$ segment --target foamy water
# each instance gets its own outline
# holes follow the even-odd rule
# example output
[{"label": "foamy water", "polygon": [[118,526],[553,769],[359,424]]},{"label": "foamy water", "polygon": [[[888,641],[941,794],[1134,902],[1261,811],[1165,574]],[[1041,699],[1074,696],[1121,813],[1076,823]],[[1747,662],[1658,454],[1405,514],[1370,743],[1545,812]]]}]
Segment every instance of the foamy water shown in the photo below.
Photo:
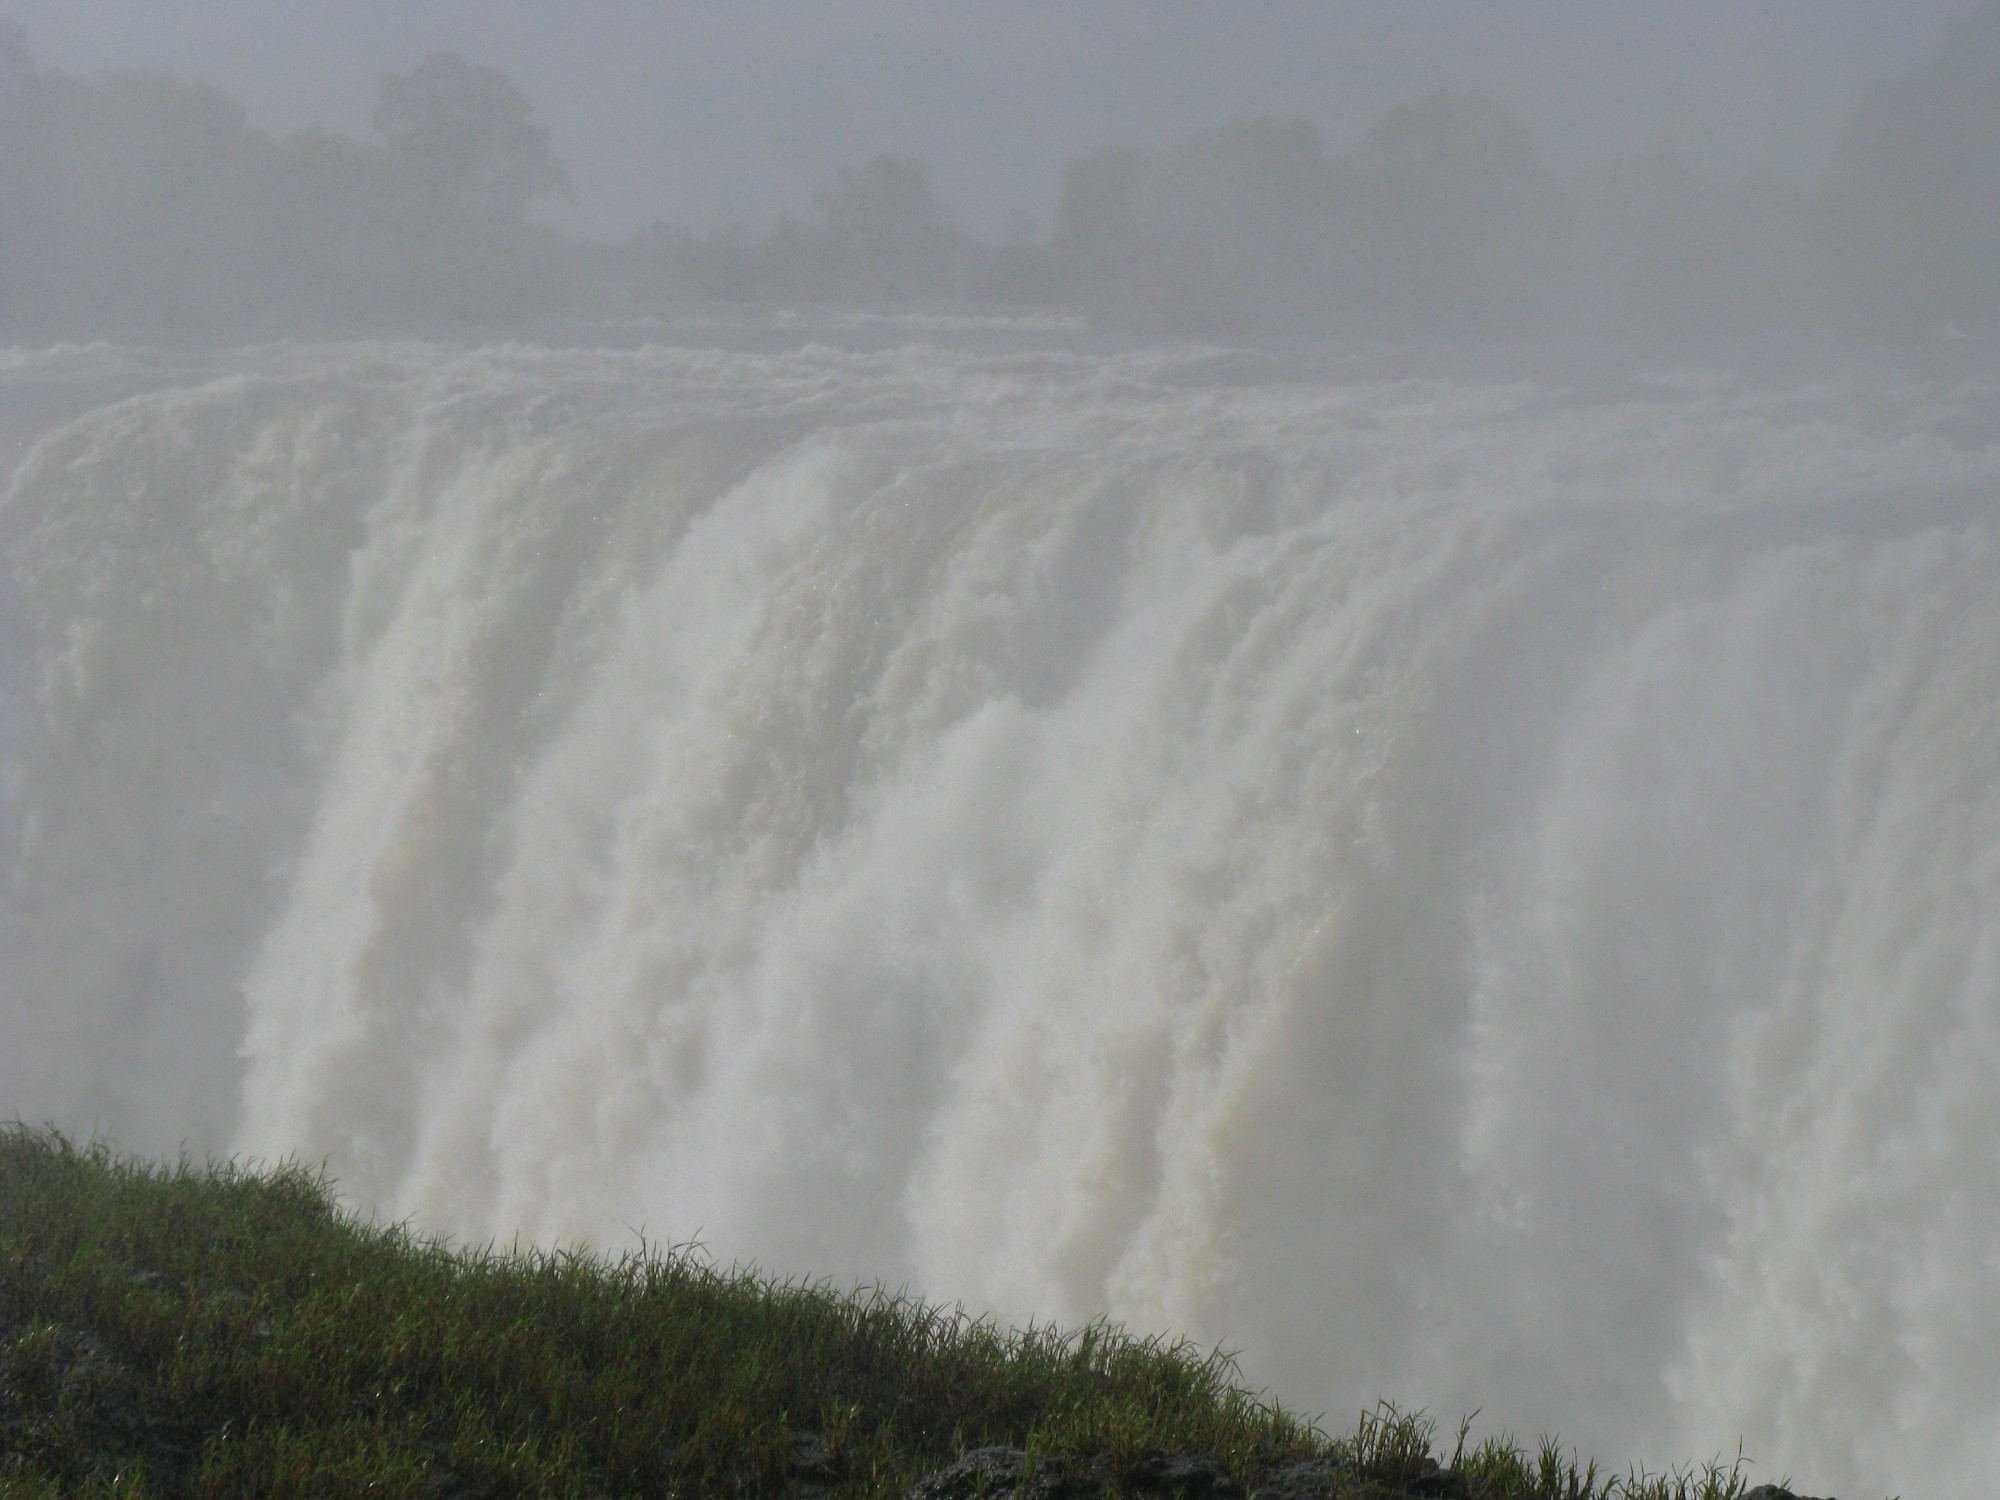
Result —
[{"label": "foamy water", "polygon": [[1993,384],[1858,374],[1773,384],[1697,372],[1601,383],[1397,378],[1193,351],[1113,354],[832,349],[453,350],[382,344],[173,361],[103,348],[14,356],[0,371],[14,435],[0,546],[0,1109],[129,1146],[325,1158],[350,1203],[476,1241],[689,1240],[778,1271],[879,1279],[1017,1319],[1112,1317],[1241,1349],[1247,1376],[1337,1426],[1378,1395],[1648,1463],[1733,1452],[1837,1494],[1983,1495],[2000,1461],[2000,424]]}]

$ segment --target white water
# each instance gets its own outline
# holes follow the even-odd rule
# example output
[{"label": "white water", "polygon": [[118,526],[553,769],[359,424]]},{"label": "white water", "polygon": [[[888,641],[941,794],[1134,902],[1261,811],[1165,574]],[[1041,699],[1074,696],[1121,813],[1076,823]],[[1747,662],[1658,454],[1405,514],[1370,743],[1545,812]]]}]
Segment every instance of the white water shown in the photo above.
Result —
[{"label": "white water", "polygon": [[1648,1463],[1744,1451],[1817,1492],[1983,1495],[2000,1463],[2000,393],[1989,383],[1862,375],[1766,385],[1700,373],[1597,387],[1287,373],[1247,358],[1184,354],[440,350],[392,346],[253,351],[205,366],[100,349],[17,356],[1,370],[14,453],[0,531],[0,1110],[132,1146],[325,1157],[350,1202],[474,1240],[686,1240],[778,1270],[903,1283],[1013,1319],[1113,1317],[1241,1349],[1249,1377],[1338,1426],[1378,1395]]}]

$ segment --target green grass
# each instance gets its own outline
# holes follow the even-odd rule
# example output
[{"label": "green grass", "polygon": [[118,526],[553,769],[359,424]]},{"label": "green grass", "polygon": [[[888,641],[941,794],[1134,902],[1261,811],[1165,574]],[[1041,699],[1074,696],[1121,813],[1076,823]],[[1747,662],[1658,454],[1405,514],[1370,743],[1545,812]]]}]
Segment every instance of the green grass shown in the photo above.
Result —
[{"label": "green grass", "polygon": [[[1099,1325],[1014,1331],[881,1290],[848,1293],[718,1269],[693,1252],[649,1250],[610,1261],[567,1252],[471,1253],[343,1214],[321,1178],[305,1170],[146,1165],[19,1126],[0,1128],[0,1496],[560,1496],[897,1495],[973,1448],[1002,1444],[1031,1454],[1029,1494],[1273,1493],[1360,1496],[1418,1494],[1492,1500],[1737,1500],[1745,1487],[1738,1467],[1608,1479],[1547,1443],[1530,1453],[1503,1439],[1436,1452],[1430,1422],[1383,1406],[1341,1439],[1241,1388],[1227,1356]],[[1167,1455],[1201,1455],[1214,1462],[1173,1468]]]}]

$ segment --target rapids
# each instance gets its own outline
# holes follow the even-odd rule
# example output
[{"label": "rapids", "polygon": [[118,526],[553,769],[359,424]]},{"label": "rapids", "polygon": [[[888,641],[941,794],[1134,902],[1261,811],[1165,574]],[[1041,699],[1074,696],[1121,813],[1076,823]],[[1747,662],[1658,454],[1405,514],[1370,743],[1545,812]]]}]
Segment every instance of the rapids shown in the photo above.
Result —
[{"label": "rapids", "polygon": [[1736,1451],[1821,1493],[1985,1494],[2000,1456],[2000,385],[1866,369],[1775,380],[1690,368],[1596,380],[1427,373],[1216,352],[965,347],[915,328],[907,347],[452,348],[387,342],[178,356],[93,346],[0,357],[0,1112],[129,1147],[324,1160],[350,1204],[474,1242],[686,1242],[783,1273],[884,1281],[1016,1320],[1112,1318],[1239,1349],[1247,1378],[1338,1427],[1377,1396],[1650,1464]]}]

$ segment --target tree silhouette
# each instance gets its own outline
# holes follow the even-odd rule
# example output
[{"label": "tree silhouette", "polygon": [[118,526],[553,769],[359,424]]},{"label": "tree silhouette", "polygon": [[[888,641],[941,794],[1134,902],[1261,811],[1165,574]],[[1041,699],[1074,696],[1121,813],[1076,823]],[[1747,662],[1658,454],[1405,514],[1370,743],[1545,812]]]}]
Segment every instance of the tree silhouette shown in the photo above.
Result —
[{"label": "tree silhouette", "polygon": [[1878,331],[1904,331],[1946,323],[1970,331],[2000,328],[2000,4],[1992,4],[1960,21],[1936,55],[1913,71],[1876,88],[1847,121],[1834,172],[1823,199],[1824,231],[1834,256],[1839,320]]},{"label": "tree silhouette", "polygon": [[1094,316],[1116,325],[1160,332],[1190,331],[1214,335],[1324,328],[1339,317],[1334,290],[1342,249],[1340,223],[1341,170],[1312,125],[1301,119],[1240,118],[1159,149],[1112,148],[1078,158],[1066,173],[1055,225],[1054,248],[1072,292]]},{"label": "tree silhouette", "polygon": [[1569,270],[1569,227],[1562,189],[1544,168],[1534,138],[1497,103],[1480,95],[1444,93],[1393,108],[1374,126],[1356,155],[1366,270],[1361,300],[1383,327],[1400,331],[1518,331],[1546,325],[1564,296]]},{"label": "tree silhouette", "polygon": [[934,197],[928,166],[914,158],[884,153],[857,167],[842,167],[834,186],[813,196],[822,219],[813,237],[817,274],[839,293],[895,302],[949,291],[959,257],[961,237],[950,212]]},{"label": "tree silhouette", "polygon": [[18,21],[10,16],[0,16],[0,94],[11,93],[26,83],[35,71],[35,60],[24,29]]},{"label": "tree silhouette", "polygon": [[570,186],[562,164],[550,153],[547,129],[533,123],[529,104],[507,75],[489,66],[472,64],[456,53],[440,52],[425,58],[413,71],[384,78],[373,122],[396,159],[436,201],[499,217],[518,217],[533,198],[552,193],[570,196]]}]

